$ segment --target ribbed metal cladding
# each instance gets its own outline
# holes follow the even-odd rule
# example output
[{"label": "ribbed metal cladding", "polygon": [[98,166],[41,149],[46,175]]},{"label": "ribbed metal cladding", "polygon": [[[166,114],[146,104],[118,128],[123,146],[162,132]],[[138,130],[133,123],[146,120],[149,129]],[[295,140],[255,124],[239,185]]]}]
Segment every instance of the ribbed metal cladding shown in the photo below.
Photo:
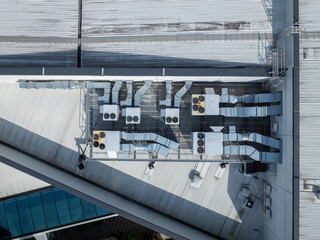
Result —
[{"label": "ribbed metal cladding", "polygon": [[[320,204],[314,202],[315,192],[305,189],[303,184],[305,179],[320,179],[320,103],[320,83],[319,79],[320,71],[320,56],[319,52],[320,44],[320,40],[317,36],[316,38],[306,36],[300,39],[300,183],[300,235],[299,239],[309,240],[314,239],[319,239],[320,233],[319,223],[320,209]],[[306,32],[320,32],[320,18],[319,14],[320,8],[320,2],[316,0],[300,0],[300,23],[306,23]]]},{"label": "ribbed metal cladding", "polygon": [[[78,32],[78,0],[63,1],[63,0],[52,1],[48,0],[30,1],[20,1],[16,0],[10,1],[0,0],[1,9],[0,20],[0,36],[5,37],[13,37],[20,38],[22,42],[12,42],[10,43],[4,42],[0,44],[0,66],[7,66],[11,67],[24,66],[36,67],[43,66],[75,66],[77,58],[77,44],[72,42],[67,44],[59,44],[60,38],[73,38],[76,40]],[[39,37],[50,38],[49,42],[53,42],[55,37],[58,43],[23,43],[23,37],[31,37],[35,38]]]},{"label": "ribbed metal cladding", "polygon": [[[210,67],[214,65],[225,66],[240,66],[265,65],[262,59],[256,57],[264,54],[259,51],[259,46],[272,44],[273,33],[282,28],[280,9],[280,0],[273,3],[275,7],[272,12],[273,22],[272,26],[261,1],[242,0],[240,5],[237,0],[225,1],[215,0],[209,1],[205,0],[191,1],[178,0],[174,1],[169,0],[157,1],[95,1],[83,0],[82,23],[82,36],[84,41],[82,45],[82,66],[92,66],[99,65],[127,67],[131,66],[166,67]],[[97,38],[106,38],[107,42],[90,42],[87,38]]]}]

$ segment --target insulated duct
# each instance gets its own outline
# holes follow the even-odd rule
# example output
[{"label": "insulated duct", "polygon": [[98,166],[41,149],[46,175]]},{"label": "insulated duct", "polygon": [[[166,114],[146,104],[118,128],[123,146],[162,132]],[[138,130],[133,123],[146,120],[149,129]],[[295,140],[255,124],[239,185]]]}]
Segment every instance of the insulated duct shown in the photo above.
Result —
[{"label": "insulated duct", "polygon": [[128,106],[132,106],[133,88],[133,82],[132,80],[128,80],[127,82],[126,80],[127,94],[126,100],[122,101],[120,101],[120,105],[123,106],[123,105]]},{"label": "insulated duct", "polygon": [[179,146],[179,143],[173,141],[167,138],[166,138],[154,133],[133,133],[121,132],[121,138],[128,141],[151,141],[156,142],[169,148],[175,150],[177,150]]},{"label": "insulated duct", "polygon": [[166,147],[159,144],[153,143],[151,144],[121,144],[121,149],[124,153],[124,154],[132,152],[138,150],[146,151],[159,154],[165,157],[167,157],[169,153],[169,148]]},{"label": "insulated duct", "polygon": [[220,115],[227,117],[262,117],[274,115],[281,115],[282,113],[282,105],[274,105],[272,106],[265,106],[245,107],[223,107],[219,109],[220,113]]},{"label": "insulated duct", "polygon": [[193,81],[189,80],[191,81],[185,81],[185,85],[175,94],[174,101],[174,106],[175,108],[179,108],[181,103],[181,100],[185,93],[191,88]]},{"label": "insulated duct", "polygon": [[160,105],[164,105],[169,108],[171,107],[172,103],[172,83],[173,81],[171,80],[167,80],[166,83],[166,99],[162,101],[159,102]]},{"label": "insulated duct", "polygon": [[151,86],[152,82],[152,80],[146,80],[145,82],[144,80],[144,85],[135,93],[134,100],[134,106],[136,107],[140,107],[141,101],[142,96],[148,91]]},{"label": "insulated duct", "polygon": [[223,134],[223,141],[234,142],[245,141],[254,142],[267,146],[281,150],[281,141],[282,140],[269,137],[256,133],[236,133],[232,132],[234,133]]},{"label": "insulated duct", "polygon": [[118,106],[119,100],[119,93],[122,86],[123,80],[118,80],[116,81],[115,82],[115,83],[112,89],[112,104],[117,104]]},{"label": "insulated duct", "polygon": [[233,96],[228,94],[228,88],[222,88],[222,94],[220,97],[220,103],[229,103],[233,104],[238,103],[251,103],[255,104],[262,103],[274,103],[281,102],[282,100],[282,94],[281,92],[273,93],[269,93],[257,94],[241,96]]},{"label": "insulated duct", "polygon": [[108,82],[106,82],[104,86],[104,95],[102,96],[98,96],[98,101],[103,101],[104,104],[109,104],[110,102],[110,83]]},{"label": "insulated duct", "polygon": [[235,155],[239,156],[241,155],[246,156],[250,156],[253,160],[268,163],[280,163],[282,162],[281,157],[281,153],[277,152],[261,152],[257,151],[254,147],[246,145],[227,145],[223,146],[223,151],[224,155]]}]

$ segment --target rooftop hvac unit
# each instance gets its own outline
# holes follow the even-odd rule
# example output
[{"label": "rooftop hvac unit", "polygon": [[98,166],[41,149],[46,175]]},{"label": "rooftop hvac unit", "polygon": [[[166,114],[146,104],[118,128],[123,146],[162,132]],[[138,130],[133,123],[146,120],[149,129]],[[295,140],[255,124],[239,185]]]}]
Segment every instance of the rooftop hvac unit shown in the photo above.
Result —
[{"label": "rooftop hvac unit", "polygon": [[179,112],[180,114],[180,109],[178,108],[166,108],[165,111],[165,115],[164,113],[165,119],[165,124],[172,125],[178,125],[180,123]]},{"label": "rooftop hvac unit", "polygon": [[205,99],[205,95],[192,95],[192,115],[205,115],[205,104],[206,106]]},{"label": "rooftop hvac unit", "polygon": [[199,132],[195,134],[197,135],[195,136],[197,136],[195,140],[197,142],[196,146],[197,144],[197,153],[200,154],[204,154],[205,149],[204,148],[205,134],[203,132]]},{"label": "rooftop hvac unit", "polygon": [[105,140],[106,136],[106,132],[104,131],[93,131],[93,146],[95,151],[97,152],[101,152],[101,151],[105,152],[105,145],[106,141]]},{"label": "rooftop hvac unit", "polygon": [[192,150],[194,155],[203,154],[214,156],[224,155],[223,154],[223,133],[221,132],[193,132],[192,135]]},{"label": "rooftop hvac unit", "polygon": [[271,211],[269,207],[264,207],[264,208],[263,212],[264,216],[269,217],[271,216]]},{"label": "rooftop hvac unit", "polygon": [[271,205],[271,198],[267,196],[264,196],[264,206],[266,207],[270,207]]},{"label": "rooftop hvac unit", "polygon": [[220,100],[220,96],[215,94],[213,88],[205,88],[205,94],[193,94],[191,97],[191,109],[192,115],[196,116],[207,115],[218,115],[220,114],[219,107]]},{"label": "rooftop hvac unit", "polygon": [[[103,120],[106,121],[118,121],[119,115],[119,106],[117,105],[111,105],[105,104],[100,107],[100,111],[103,115]],[[102,107],[102,111],[101,112],[101,107]]]},{"label": "rooftop hvac unit", "polygon": [[269,183],[264,183],[264,193],[267,194],[271,194],[271,185],[267,184]]},{"label": "rooftop hvac unit", "polygon": [[128,107],[125,109],[126,123],[127,124],[140,124],[141,120],[141,109],[140,107],[130,108],[132,107]]},{"label": "rooftop hvac unit", "polygon": [[111,159],[111,155],[114,156],[116,155],[114,154],[120,150],[120,140],[121,132],[119,131],[102,131],[96,130],[98,131],[93,131],[93,152],[98,153],[108,153],[108,154]]}]

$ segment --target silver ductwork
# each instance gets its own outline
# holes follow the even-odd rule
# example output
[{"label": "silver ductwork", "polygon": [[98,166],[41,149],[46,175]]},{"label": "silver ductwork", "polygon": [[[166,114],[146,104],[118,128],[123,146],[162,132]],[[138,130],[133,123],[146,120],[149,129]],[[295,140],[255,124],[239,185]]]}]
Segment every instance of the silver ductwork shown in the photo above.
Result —
[{"label": "silver ductwork", "polygon": [[136,107],[140,107],[141,101],[142,96],[148,91],[151,86],[152,82],[152,80],[146,80],[145,82],[144,80],[144,85],[135,93],[134,100],[134,106]]}]

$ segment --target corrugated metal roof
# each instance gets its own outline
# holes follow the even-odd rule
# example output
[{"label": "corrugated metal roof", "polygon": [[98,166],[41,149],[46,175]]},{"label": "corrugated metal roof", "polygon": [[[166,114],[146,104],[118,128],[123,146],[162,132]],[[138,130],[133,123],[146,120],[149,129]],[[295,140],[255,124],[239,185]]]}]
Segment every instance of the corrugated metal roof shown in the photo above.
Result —
[{"label": "corrugated metal roof", "polygon": [[[305,37],[300,39],[300,182],[303,183],[305,179],[320,179],[320,126],[320,83],[319,79],[320,71],[320,58],[318,52],[320,48],[320,39],[309,39]],[[320,204],[314,202],[315,193],[308,189],[304,189],[304,185],[300,183],[300,239],[318,239],[320,235],[320,231],[318,219],[320,214]],[[316,0],[300,0],[300,21],[306,24],[306,32],[320,32],[320,19],[319,15],[320,9],[320,2]]]},{"label": "corrugated metal roof", "polygon": [[47,0],[27,1],[13,0],[11,1],[1,0],[0,3],[1,8],[0,13],[0,36],[16,36],[49,37],[77,37],[78,31],[78,0],[70,0],[66,1],[62,0],[57,0],[53,1]]}]

